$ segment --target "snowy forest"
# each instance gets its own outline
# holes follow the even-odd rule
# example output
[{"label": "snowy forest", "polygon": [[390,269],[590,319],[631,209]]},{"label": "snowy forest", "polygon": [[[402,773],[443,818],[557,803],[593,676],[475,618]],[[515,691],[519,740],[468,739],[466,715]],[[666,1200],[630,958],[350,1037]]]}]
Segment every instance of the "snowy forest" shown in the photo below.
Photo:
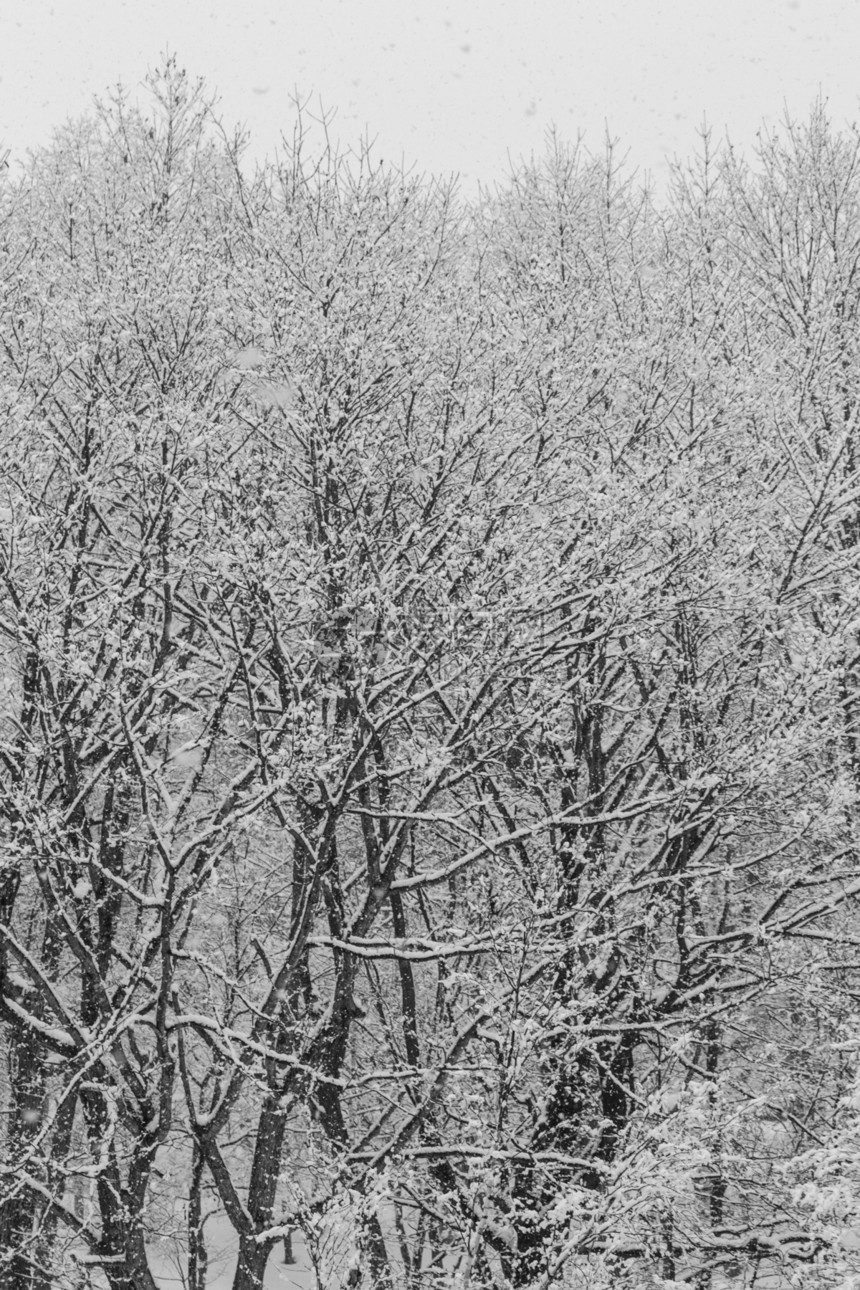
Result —
[{"label": "snowy forest", "polygon": [[741,154],[707,134],[658,198],[608,146],[598,156],[549,136],[545,152],[478,197],[332,144],[326,122],[300,109],[276,159],[250,167],[244,137],[219,126],[206,90],[167,59],[138,107],[121,89],[0,179],[0,1285],[11,1290],[316,1287],[320,1290],[641,1290],[860,1287],[860,129],[833,127],[821,102]]}]

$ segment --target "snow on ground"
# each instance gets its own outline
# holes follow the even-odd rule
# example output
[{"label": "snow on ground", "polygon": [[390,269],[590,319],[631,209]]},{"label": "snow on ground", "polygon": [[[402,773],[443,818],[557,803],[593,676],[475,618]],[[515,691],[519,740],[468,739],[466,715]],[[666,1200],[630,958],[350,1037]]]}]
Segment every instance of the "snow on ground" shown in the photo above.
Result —
[{"label": "snow on ground", "polygon": [[[214,1219],[206,1224],[206,1234],[209,1265],[206,1290],[228,1290],[232,1283],[236,1260],[236,1243],[227,1219]],[[296,1261],[292,1266],[282,1262],[283,1248],[278,1244],[269,1261],[264,1282],[265,1290],[316,1290],[316,1281],[301,1234],[297,1232],[293,1237],[293,1255]],[[184,1253],[177,1244],[175,1253],[164,1249],[151,1249],[150,1254],[150,1265],[159,1290],[183,1290],[186,1285],[184,1274]]]}]

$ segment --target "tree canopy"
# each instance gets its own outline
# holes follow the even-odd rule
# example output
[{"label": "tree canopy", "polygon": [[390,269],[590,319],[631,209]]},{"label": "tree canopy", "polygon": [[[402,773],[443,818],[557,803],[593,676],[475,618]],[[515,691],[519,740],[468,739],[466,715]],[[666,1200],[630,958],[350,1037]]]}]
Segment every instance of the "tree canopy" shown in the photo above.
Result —
[{"label": "tree canopy", "polygon": [[834,131],[822,106],[761,141],[750,163],[707,136],[661,204],[615,163],[557,141],[471,205],[453,187],[378,164],[367,147],[343,156],[301,115],[279,158],[249,174],[239,138],[218,130],[207,95],[170,61],[151,77],[146,111],[119,93],[0,181],[0,1026],[6,1054],[0,1170],[0,1281],[11,1286],[155,1290],[167,1265],[193,1290],[227,1274],[234,1290],[256,1290],[291,1237],[322,1288],[843,1286],[860,1277],[858,929],[860,745],[860,133]]}]

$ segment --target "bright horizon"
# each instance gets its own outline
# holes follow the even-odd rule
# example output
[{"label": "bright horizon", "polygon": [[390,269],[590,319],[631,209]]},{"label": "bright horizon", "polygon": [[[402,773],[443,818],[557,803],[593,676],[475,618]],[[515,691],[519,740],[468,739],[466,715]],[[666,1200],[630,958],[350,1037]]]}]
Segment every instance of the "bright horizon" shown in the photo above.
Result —
[{"label": "bright horizon", "polygon": [[222,1],[119,0],[108,6],[101,0],[6,0],[0,20],[0,146],[15,160],[48,141],[53,129],[86,112],[119,81],[134,91],[167,52],[220,98],[220,114],[227,129],[242,121],[250,131],[252,157],[270,156],[295,119],[294,94],[334,115],[332,134],[346,148],[366,134],[376,141],[376,155],[423,173],[459,174],[464,191],[505,178],[510,160],[542,152],[549,128],[570,144],[581,134],[589,151],[600,152],[608,132],[632,166],[662,187],[671,157],[689,157],[697,150],[697,130],[706,118],[716,141],[727,135],[748,154],[760,125],[776,126],[785,113],[801,121],[821,94],[835,128],[857,119],[859,86],[852,57],[860,39],[860,5],[851,0],[724,0],[719,9],[704,0],[541,0],[540,5],[519,0],[375,0],[360,7],[345,0],[246,0],[241,8]]}]

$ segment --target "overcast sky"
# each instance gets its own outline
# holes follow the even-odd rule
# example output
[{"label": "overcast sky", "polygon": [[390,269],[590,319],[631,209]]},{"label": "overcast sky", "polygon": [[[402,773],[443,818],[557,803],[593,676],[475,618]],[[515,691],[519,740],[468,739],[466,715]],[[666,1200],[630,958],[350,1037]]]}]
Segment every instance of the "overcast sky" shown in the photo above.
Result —
[{"label": "overcast sky", "polygon": [[118,80],[135,87],[165,49],[220,94],[224,123],[246,122],[258,156],[271,151],[291,122],[294,91],[336,112],[335,134],[351,144],[366,130],[377,139],[379,155],[430,171],[461,174],[465,188],[504,177],[508,158],[541,151],[548,126],[572,141],[582,131],[587,145],[598,151],[607,127],[640,170],[662,181],[666,156],[689,154],[696,147],[696,127],[706,115],[718,136],[728,130],[735,142],[747,148],[763,118],[805,117],[815,96],[822,91],[837,125],[859,116],[860,0],[457,0],[158,0],[0,0],[0,144],[17,156],[47,140],[52,127],[87,110],[90,102]]}]

